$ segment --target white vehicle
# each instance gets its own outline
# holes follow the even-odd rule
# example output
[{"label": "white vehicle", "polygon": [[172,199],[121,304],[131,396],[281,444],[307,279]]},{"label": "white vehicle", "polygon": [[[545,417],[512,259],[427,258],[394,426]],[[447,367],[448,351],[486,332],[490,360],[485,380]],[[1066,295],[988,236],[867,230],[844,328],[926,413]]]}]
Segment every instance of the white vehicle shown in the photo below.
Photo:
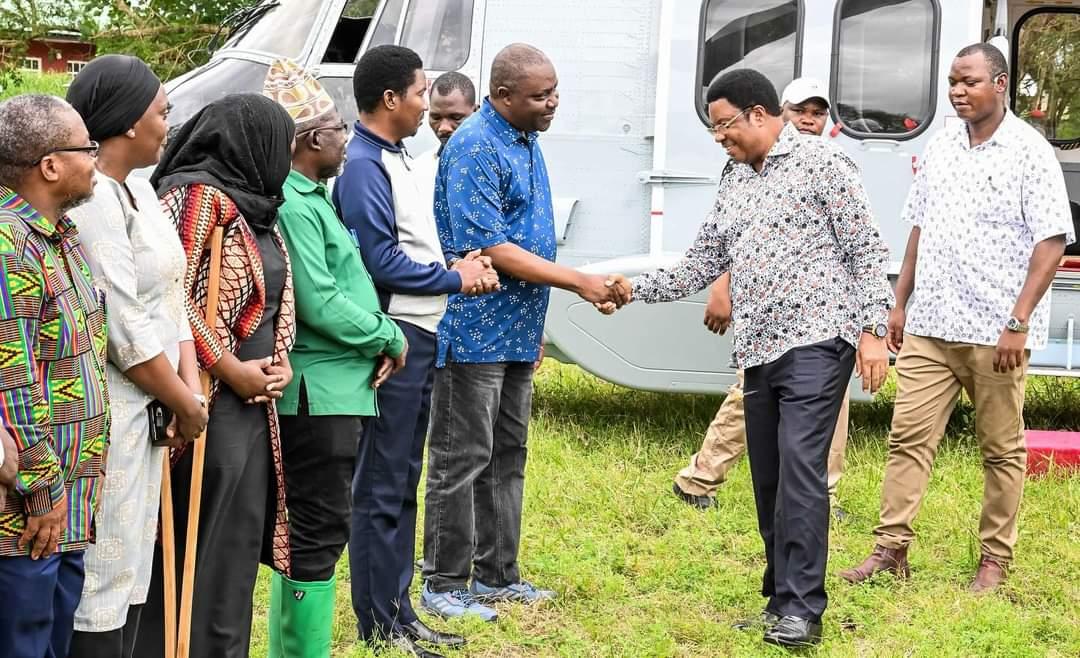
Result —
[{"label": "white vehicle", "polygon": [[[284,0],[262,3],[233,18],[229,39],[208,65],[168,84],[179,121],[223,93],[259,90],[270,59],[284,54],[315,70],[349,119],[355,118],[351,76],[356,58],[371,46],[396,42],[419,52],[432,79],[448,69],[467,73],[483,96],[492,57],[506,44],[524,40],[544,50],[554,62],[560,79],[561,103],[556,121],[542,139],[555,197],[560,262],[599,272],[640,273],[675,261],[690,243],[711,204],[726,155],[706,131],[705,90],[716,74],[733,67],[755,67],[768,75],[779,91],[797,75],[813,76],[829,82],[833,113],[824,138],[835,138],[860,165],[873,207],[892,254],[891,275],[897,275],[909,229],[898,219],[917,161],[931,134],[957,118],[947,99],[947,77],[952,57],[962,46],[999,35],[1012,64],[1012,109],[1042,130],[1056,147],[1073,201],[1080,201],[1080,148],[1080,108],[1080,0],[552,0],[381,0]],[[657,305],[633,304],[611,317],[604,317],[574,295],[555,290],[547,320],[547,353],[624,386],[665,391],[722,392],[733,380],[729,337],[716,337],[703,327],[704,293],[684,301]],[[1080,311],[1080,274],[1062,270],[1054,280],[1050,348],[1032,355],[1032,373],[1080,376],[1080,347],[1074,341],[1074,318]],[[435,143],[425,126],[410,148],[417,154]]]}]

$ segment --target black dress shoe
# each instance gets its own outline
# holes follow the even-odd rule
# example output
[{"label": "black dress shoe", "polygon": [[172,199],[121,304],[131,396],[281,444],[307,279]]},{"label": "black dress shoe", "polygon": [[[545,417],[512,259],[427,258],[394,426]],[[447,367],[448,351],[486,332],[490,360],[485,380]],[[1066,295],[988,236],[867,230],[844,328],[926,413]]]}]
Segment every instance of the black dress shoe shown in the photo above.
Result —
[{"label": "black dress shoe", "polygon": [[736,621],[732,626],[735,630],[745,631],[748,630],[768,630],[781,620],[780,616],[763,609],[759,616]]},{"label": "black dress shoe", "polygon": [[432,629],[418,619],[410,624],[400,626],[404,633],[415,640],[435,645],[449,647],[459,647],[467,643],[463,636],[441,632]]},{"label": "black dress shoe", "polygon": [[818,644],[821,640],[821,624],[805,619],[793,616],[784,616],[774,625],[766,631],[763,638],[764,642],[790,648],[806,647]]},{"label": "black dress shoe", "polygon": [[394,632],[387,641],[385,645],[386,647],[400,651],[417,658],[446,658],[441,654],[430,651],[418,645],[411,636],[401,633]]},{"label": "black dress shoe", "polygon": [[683,491],[677,483],[673,483],[673,493],[686,503],[700,510],[706,510],[715,505],[715,499],[709,496],[700,496],[689,494]]}]

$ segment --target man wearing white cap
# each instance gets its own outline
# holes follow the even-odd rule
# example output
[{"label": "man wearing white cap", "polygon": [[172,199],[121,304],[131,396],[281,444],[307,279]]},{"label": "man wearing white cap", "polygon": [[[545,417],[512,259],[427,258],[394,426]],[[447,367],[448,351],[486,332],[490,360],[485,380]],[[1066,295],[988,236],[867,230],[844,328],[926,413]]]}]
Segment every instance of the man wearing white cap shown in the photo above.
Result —
[{"label": "man wearing white cap", "polygon": [[[699,452],[692,456],[689,464],[676,475],[672,490],[685,502],[701,509],[707,509],[714,504],[715,492],[724,481],[729,471],[746,450],[745,418],[743,404],[743,372],[739,370],[737,382],[729,388],[728,393],[708,429]],[[827,87],[821,80],[805,77],[794,80],[785,88],[781,97],[783,120],[792,123],[803,135],[822,136],[829,111]],[[848,426],[848,399],[845,395],[831,445],[827,464],[829,493],[835,517],[843,519],[845,512],[837,505],[836,488],[842,473]],[[730,274],[724,274],[711,287],[705,315],[705,325],[715,333],[724,334],[731,322]]]}]

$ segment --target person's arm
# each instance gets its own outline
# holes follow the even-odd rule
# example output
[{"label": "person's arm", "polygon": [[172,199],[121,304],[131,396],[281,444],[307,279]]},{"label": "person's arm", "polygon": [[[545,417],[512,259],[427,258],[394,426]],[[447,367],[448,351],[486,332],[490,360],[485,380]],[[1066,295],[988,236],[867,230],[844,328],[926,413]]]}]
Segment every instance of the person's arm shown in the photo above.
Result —
[{"label": "person's arm", "polygon": [[[1022,162],[1021,199],[1023,217],[1035,243],[1024,283],[1012,310],[1012,316],[1024,324],[1028,323],[1031,315],[1051,285],[1067,245],[1075,240],[1068,197],[1063,175],[1051,147],[1043,143]],[[1001,372],[1023,366],[1027,339],[1027,333],[1013,332],[1003,328],[996,349],[994,361],[995,369]]]},{"label": "person's arm", "polygon": [[830,163],[821,169],[822,180],[818,190],[827,191],[830,197],[818,199],[832,223],[832,227],[842,255],[854,278],[859,299],[859,321],[862,327],[885,322],[890,308],[894,305],[894,296],[888,277],[889,250],[873,217],[869,199],[856,164],[847,156],[837,150],[830,159]]},{"label": "person's arm", "polygon": [[391,182],[388,171],[370,158],[347,164],[344,172],[335,184],[334,197],[340,216],[357,241],[364,263],[376,284],[382,289],[401,294],[420,295],[440,295],[462,292],[462,278],[457,272],[449,271],[443,262],[419,263],[411,259],[399,246]]},{"label": "person's arm", "polygon": [[731,322],[732,312],[732,304],[730,294],[730,283],[731,277],[730,272],[726,272],[710,286],[708,300],[706,306],[704,324],[712,333],[725,334]]},{"label": "person's arm", "polygon": [[[105,291],[109,312],[107,351],[109,361],[139,388],[168,406],[177,416],[182,435],[189,440],[193,440],[205,425],[205,415],[201,403],[196,400],[169,361],[148,313],[138,297],[138,283],[134,250],[124,222],[89,216],[96,208],[88,208],[86,213],[77,211],[74,215],[78,225],[86,259],[93,273],[95,285]],[[107,195],[127,194],[110,182],[108,189],[99,190],[101,205],[114,201]],[[117,208],[99,208],[103,212],[122,212]],[[114,202],[119,206],[119,197]]]},{"label": "person's arm", "polygon": [[0,374],[0,403],[3,407],[2,424],[12,436],[17,447],[18,473],[13,488],[24,499],[25,511],[29,516],[43,517],[65,501],[65,486],[58,457],[52,448],[49,404],[45,397],[41,374],[33,349],[40,327],[40,315],[46,288],[44,273],[32,254],[26,254],[25,239],[17,235],[11,224],[0,222],[0,256],[6,264],[0,279],[0,294],[5,302],[0,305],[0,325],[4,326],[11,339],[5,345],[9,353],[6,358],[7,365]]},{"label": "person's arm", "polygon": [[547,260],[511,242],[507,234],[503,213],[503,198],[497,156],[486,149],[472,149],[446,165],[444,186],[446,207],[435,209],[445,216],[442,238],[445,254],[459,256],[477,250],[490,259],[495,271],[532,283],[552,286],[573,292],[590,302],[606,302],[611,299],[610,288],[605,285],[606,276],[600,275],[589,275]]},{"label": "person's arm", "polygon": [[673,301],[685,298],[707,287],[730,269],[730,260],[717,214],[718,210],[714,208],[701,225],[695,240],[682,259],[670,268],[662,268],[632,278],[632,299],[652,303]]},{"label": "person's arm", "polygon": [[895,305],[890,311],[888,320],[887,347],[893,352],[899,354],[904,338],[904,331],[906,323],[906,306],[914,289],[917,264],[918,247],[922,229],[917,225],[912,228],[909,236],[895,289]]},{"label": "person's arm", "polygon": [[372,358],[384,353],[392,358],[397,357],[404,347],[404,337],[397,324],[382,312],[371,312],[354,303],[341,289],[325,261],[327,236],[319,219],[300,212],[290,212],[282,215],[279,223],[291,256],[296,297],[296,315],[309,328],[341,345],[342,350],[353,350],[365,358]]}]

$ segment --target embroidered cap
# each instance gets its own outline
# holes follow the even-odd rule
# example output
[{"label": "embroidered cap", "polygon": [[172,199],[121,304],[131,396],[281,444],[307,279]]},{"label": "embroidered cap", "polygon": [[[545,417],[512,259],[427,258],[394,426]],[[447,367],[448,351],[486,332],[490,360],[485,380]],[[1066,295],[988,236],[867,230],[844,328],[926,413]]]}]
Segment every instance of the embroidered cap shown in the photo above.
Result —
[{"label": "embroidered cap", "polygon": [[333,99],[317,79],[290,59],[276,59],[271,65],[264,83],[263,94],[281,104],[294,120],[298,129],[332,112],[336,108]]}]

